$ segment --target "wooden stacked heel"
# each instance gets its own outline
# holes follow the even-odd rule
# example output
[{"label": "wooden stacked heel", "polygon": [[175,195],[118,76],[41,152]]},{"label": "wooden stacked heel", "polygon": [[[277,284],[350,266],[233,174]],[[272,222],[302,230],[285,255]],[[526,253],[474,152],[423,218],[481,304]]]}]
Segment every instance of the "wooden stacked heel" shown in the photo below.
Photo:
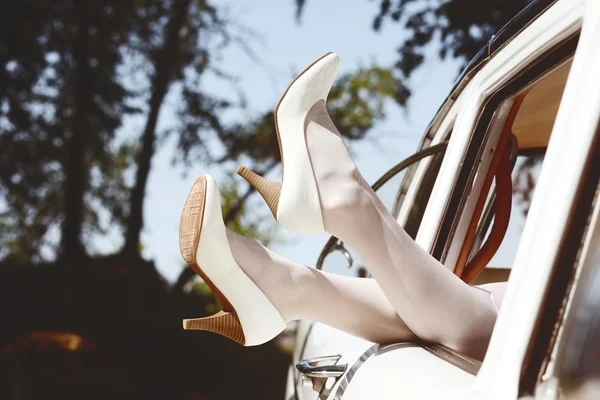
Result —
[{"label": "wooden stacked heel", "polygon": [[198,330],[207,331],[219,334],[228,338],[242,345],[245,345],[245,339],[243,331],[236,314],[232,312],[220,311],[219,313],[205,318],[189,319],[183,320],[183,328],[186,330]]},{"label": "wooden stacked heel", "polygon": [[203,280],[211,289],[217,299],[223,307],[223,311],[209,317],[183,320],[183,326],[184,330],[200,330],[213,332],[224,336],[240,344],[245,345],[245,336],[241,325],[233,307],[227,299],[211,281],[196,262],[196,256],[205,208],[206,198],[206,180],[205,176],[200,176],[195,182],[185,203],[180,222],[179,242],[181,254],[185,261]]},{"label": "wooden stacked heel", "polygon": [[279,182],[272,181],[261,176],[255,173],[244,166],[240,166],[237,173],[240,176],[256,189],[263,198],[267,204],[274,217],[277,218],[277,212],[281,189],[282,184]]}]

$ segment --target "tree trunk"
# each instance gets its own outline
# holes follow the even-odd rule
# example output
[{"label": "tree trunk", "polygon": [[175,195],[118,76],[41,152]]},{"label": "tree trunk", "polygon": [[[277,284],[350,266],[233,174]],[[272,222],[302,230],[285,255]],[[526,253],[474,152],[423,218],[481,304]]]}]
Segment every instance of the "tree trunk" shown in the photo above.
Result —
[{"label": "tree trunk", "polygon": [[155,151],[156,127],[158,118],[163,101],[168,89],[176,68],[180,68],[179,61],[179,33],[186,20],[190,3],[190,0],[175,0],[169,21],[166,26],[163,47],[155,62],[155,72],[152,81],[152,88],[147,122],[143,132],[141,147],[137,157],[137,167],[136,180],[131,196],[130,209],[123,253],[130,255],[137,255],[139,251],[140,237],[143,226],[143,210],[145,191],[151,166],[151,160]]},{"label": "tree trunk", "polygon": [[74,43],[73,54],[76,66],[74,88],[74,117],[71,135],[68,145],[65,167],[64,196],[64,215],[59,256],[63,259],[76,260],[85,256],[85,252],[81,238],[84,210],[84,197],[88,182],[88,168],[86,164],[87,140],[87,128],[86,123],[90,113],[93,84],[89,63],[88,44],[88,26],[87,9],[85,5],[76,3],[79,18],[78,35]]}]

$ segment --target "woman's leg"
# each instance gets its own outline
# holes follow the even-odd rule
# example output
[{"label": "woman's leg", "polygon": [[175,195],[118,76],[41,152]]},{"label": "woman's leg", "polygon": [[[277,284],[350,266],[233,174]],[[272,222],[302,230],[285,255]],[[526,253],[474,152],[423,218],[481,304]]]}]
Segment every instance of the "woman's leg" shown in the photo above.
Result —
[{"label": "woman's leg", "polygon": [[390,214],[360,174],[350,157],[340,135],[328,115],[323,102],[319,102],[310,110],[305,124],[308,149],[320,196],[325,227],[327,231],[342,240],[353,249],[367,266],[398,314],[410,329],[422,339],[439,343],[475,357],[483,358],[497,317],[497,310],[488,292],[467,285],[414,242]]},{"label": "woman's leg", "polygon": [[265,248],[255,241],[228,230],[228,240],[236,261],[276,307],[286,322],[301,319],[315,320],[376,343],[396,342],[414,340],[416,337],[398,315],[376,282],[372,279],[353,278],[323,272],[293,262]]}]

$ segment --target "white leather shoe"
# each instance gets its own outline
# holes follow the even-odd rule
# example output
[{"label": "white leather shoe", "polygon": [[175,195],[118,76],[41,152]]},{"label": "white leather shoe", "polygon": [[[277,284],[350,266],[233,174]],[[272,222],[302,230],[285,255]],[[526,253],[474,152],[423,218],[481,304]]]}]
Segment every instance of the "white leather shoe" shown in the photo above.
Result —
[{"label": "white leather shoe", "polygon": [[287,326],[279,312],[266,296],[244,272],[236,262],[231,251],[222,217],[220,193],[215,180],[207,175],[202,175],[195,182],[187,198],[180,221],[180,250],[185,261],[209,286],[223,307],[223,311],[209,317],[196,319],[187,319],[182,322],[185,330],[203,330],[218,333],[246,346],[258,345],[270,340],[280,333]]},{"label": "white leather shoe", "polygon": [[301,233],[324,233],[325,229],[317,184],[309,156],[306,139],[305,124],[308,113],[318,101],[325,103],[329,92],[337,75],[340,59],[333,53],[327,53],[308,67],[294,79],[280,100],[275,111],[275,123],[282,160],[283,177],[281,183],[265,179],[243,166],[239,168],[238,174],[248,181],[262,195],[279,224],[289,230]]}]

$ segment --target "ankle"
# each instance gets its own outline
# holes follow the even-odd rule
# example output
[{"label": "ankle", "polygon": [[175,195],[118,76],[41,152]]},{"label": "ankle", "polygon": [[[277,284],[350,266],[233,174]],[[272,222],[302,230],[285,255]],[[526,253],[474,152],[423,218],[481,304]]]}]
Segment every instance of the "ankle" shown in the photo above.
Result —
[{"label": "ankle", "polygon": [[365,223],[369,223],[370,220],[378,210],[380,201],[376,195],[355,167],[351,173],[337,174],[334,176],[329,176],[322,180],[319,185],[324,222],[327,232],[341,239],[339,235],[350,230],[360,229]]}]

